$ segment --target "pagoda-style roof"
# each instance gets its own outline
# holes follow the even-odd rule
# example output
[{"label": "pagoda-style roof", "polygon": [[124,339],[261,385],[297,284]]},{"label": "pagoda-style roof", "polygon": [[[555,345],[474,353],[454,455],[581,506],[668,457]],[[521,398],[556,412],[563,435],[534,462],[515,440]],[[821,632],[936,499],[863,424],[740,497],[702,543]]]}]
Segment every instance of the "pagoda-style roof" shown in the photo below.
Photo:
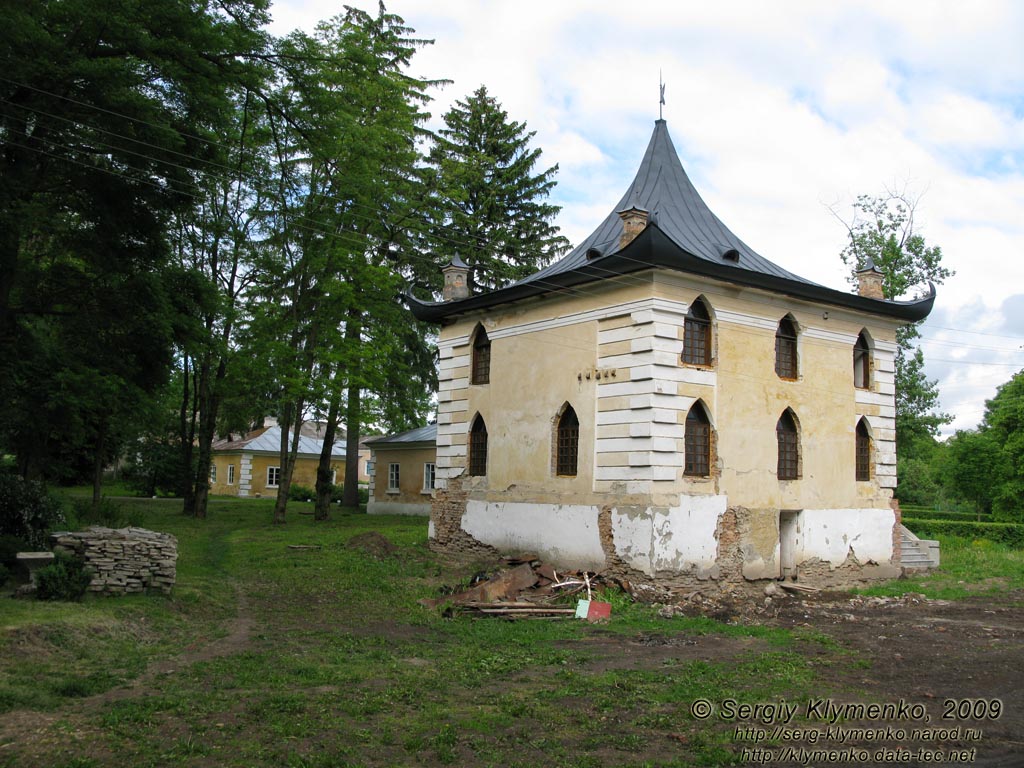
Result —
[{"label": "pagoda-style roof", "polygon": [[[407,296],[415,317],[436,323],[453,316],[651,268],[659,267],[777,292],[798,298],[866,312],[909,322],[924,319],[931,310],[935,296],[933,286],[927,297],[907,302],[872,299],[822,286],[785,270],[754,251],[728,229],[702,199],[684,171],[664,121],[659,119],[635,178],[619,202],[594,232],[565,257],[516,283],[497,290],[450,302],[423,302]],[[646,228],[622,249],[619,245],[624,229],[619,212],[633,209],[649,212]]]}]

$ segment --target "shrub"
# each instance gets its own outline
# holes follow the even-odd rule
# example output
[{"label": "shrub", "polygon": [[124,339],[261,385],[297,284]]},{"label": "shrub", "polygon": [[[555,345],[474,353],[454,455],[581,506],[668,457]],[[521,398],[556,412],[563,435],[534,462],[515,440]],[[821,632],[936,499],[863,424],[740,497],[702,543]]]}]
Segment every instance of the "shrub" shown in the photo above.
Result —
[{"label": "shrub", "polygon": [[29,543],[21,537],[9,534],[5,534],[0,537],[0,565],[4,566],[10,571],[14,571],[17,565],[16,553],[31,550]]},{"label": "shrub", "polygon": [[306,486],[295,483],[290,486],[289,493],[289,501],[312,501],[316,498],[316,494],[314,490]]},{"label": "shrub", "polygon": [[908,519],[903,523],[918,536],[926,539],[944,536],[954,536],[966,539],[985,539],[1017,548],[1024,548],[1024,524],[943,520],[930,520]]},{"label": "shrub", "polygon": [[65,518],[59,501],[53,496],[49,494],[41,483],[25,480],[15,475],[0,472],[0,534],[12,535],[21,538],[32,548],[38,549],[45,546],[48,533],[52,528],[65,524]]},{"label": "shrub", "polygon": [[128,519],[139,515],[127,515],[123,506],[103,496],[94,508],[91,499],[74,499],[68,518],[70,528],[75,529],[85,528],[92,525],[97,525],[112,528],[120,528],[133,524],[133,520]]},{"label": "shrub", "polygon": [[901,509],[904,519],[925,520],[945,520],[973,522],[993,522],[992,516],[987,514],[972,512],[952,511],[924,508],[908,507],[901,504]]},{"label": "shrub", "polygon": [[93,573],[80,559],[58,550],[55,554],[55,560],[51,565],[40,568],[35,574],[36,588],[36,597],[41,600],[70,601],[80,601],[92,580]]},{"label": "shrub", "polygon": [[[337,484],[332,486],[332,501],[341,504],[344,497],[344,484]],[[361,484],[358,488],[358,503],[365,506],[368,502],[369,496],[369,492],[368,487]]]},{"label": "shrub", "polygon": [[10,576],[10,572],[7,566],[0,564],[0,587],[6,584]]}]

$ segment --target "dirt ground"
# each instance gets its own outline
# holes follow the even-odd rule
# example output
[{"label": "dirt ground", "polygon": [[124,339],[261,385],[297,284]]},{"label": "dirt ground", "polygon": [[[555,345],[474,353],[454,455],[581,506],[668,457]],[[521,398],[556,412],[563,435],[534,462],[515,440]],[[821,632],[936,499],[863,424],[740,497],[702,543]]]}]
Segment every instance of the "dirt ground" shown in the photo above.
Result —
[{"label": "dirt ground", "polygon": [[[792,722],[766,722],[764,711],[723,723],[719,716],[726,702],[710,702],[716,714],[707,720],[716,730],[764,728],[764,735],[746,729],[732,740],[740,765],[859,765],[872,764],[925,765],[1024,766],[1024,592],[1005,593],[950,602],[910,595],[899,598],[862,597],[841,593],[787,594],[738,601],[693,602],[667,606],[664,612],[711,616],[734,623],[757,624],[815,632],[833,639],[801,644],[801,652],[812,655],[822,702],[813,709],[803,703]],[[0,759],[9,750],[41,758],[69,740],[68,724],[78,724],[86,735],[89,720],[118,700],[152,694],[159,686],[160,676],[173,668],[245,651],[254,641],[249,607],[242,601],[242,610],[225,637],[185,649],[182,655],[155,666],[129,686],[77,701],[61,713],[10,712],[0,719]],[[666,660],[724,662],[768,648],[767,641],[754,637],[660,633],[624,634],[596,627],[579,642],[589,670],[618,669],[659,670]],[[644,759],[669,760],[680,755],[680,744],[703,726],[695,721],[651,749]],[[847,716],[833,721],[828,706],[890,704],[898,709],[870,717]],[[903,728],[903,740],[872,740],[850,728]],[[805,729],[794,734],[774,730],[780,726]],[[609,766],[622,757],[609,751]],[[806,735],[809,728],[819,734],[812,740]],[[92,754],[107,765],[102,752]],[[395,628],[380,627],[386,635]],[[66,726],[54,727],[60,717]]]},{"label": "dirt ground", "polygon": [[[961,761],[944,761],[979,766],[1024,766],[1024,593],[1012,592],[951,602],[910,595],[899,598],[853,597],[847,594],[826,593],[775,598],[766,623],[788,628],[808,625],[835,638],[842,647],[860,653],[871,664],[851,671],[847,665],[825,666],[825,676],[821,681],[823,693],[851,688],[865,691],[862,702],[892,702],[900,699],[924,705],[931,722],[922,724],[915,720],[896,722],[884,718],[877,723],[909,726],[908,751],[915,754],[929,743],[912,737],[913,729],[961,728],[960,738],[939,738],[932,746],[947,753],[958,746],[976,752]],[[980,738],[963,739],[966,727],[980,732]],[[929,764],[926,759],[902,764]],[[829,669],[838,676],[829,680]],[[998,709],[998,719],[991,719]]]}]

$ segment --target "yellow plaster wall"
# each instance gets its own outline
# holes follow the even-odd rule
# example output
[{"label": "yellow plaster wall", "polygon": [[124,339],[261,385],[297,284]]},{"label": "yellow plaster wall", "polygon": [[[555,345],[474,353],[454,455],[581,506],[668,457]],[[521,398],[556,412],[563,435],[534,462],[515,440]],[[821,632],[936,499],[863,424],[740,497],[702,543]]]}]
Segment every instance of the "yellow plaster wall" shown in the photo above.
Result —
[{"label": "yellow plaster wall", "polygon": [[[212,460],[217,468],[217,480],[211,487],[211,494],[238,495],[240,482],[242,453],[215,453]],[[252,478],[248,496],[276,497],[278,488],[266,486],[268,467],[280,466],[279,455],[246,454],[251,456]],[[319,458],[299,456],[296,461],[292,479],[292,484],[300,484],[310,488],[315,488],[317,467],[319,463]],[[343,484],[345,475],[345,464],[343,459],[337,457],[331,464],[337,471],[336,484]],[[228,464],[235,464],[235,482],[231,485],[226,484]]]},{"label": "yellow plaster wall", "polygon": [[[488,431],[488,465],[486,478],[467,478],[466,487],[485,485],[490,489],[506,491],[516,498],[524,494],[534,499],[540,496],[556,500],[563,495],[573,496],[590,493],[593,482],[595,404],[594,395],[596,384],[593,373],[596,360],[597,322],[591,322],[506,338],[491,338],[490,384],[468,386],[469,407],[465,414],[467,431],[477,412],[484,418]],[[553,441],[556,421],[566,403],[574,408],[580,423],[580,452],[576,477],[556,476],[554,470]],[[497,323],[489,332],[501,328]]]},{"label": "yellow plaster wall", "polygon": [[[238,495],[241,470],[241,453],[231,453],[229,454],[213,454],[212,459],[212,464],[216,469],[216,480],[211,483],[210,493],[217,495]],[[234,482],[229,485],[228,481],[228,465],[234,465]]]},{"label": "yellow plaster wall", "polygon": [[[429,503],[431,494],[423,489],[425,463],[436,463],[436,448],[393,448],[385,447],[375,450],[374,467],[373,498],[378,501],[417,504]],[[390,463],[399,463],[399,493],[389,492],[388,487]]]},{"label": "yellow plaster wall", "polygon": [[[711,306],[714,328],[715,385],[675,383],[675,395],[702,398],[708,407],[717,437],[718,482],[684,480],[680,454],[676,481],[656,483],[659,493],[726,493],[730,504],[755,508],[854,508],[887,507],[891,493],[875,484],[854,481],[854,431],[858,414],[879,415],[878,405],[856,405],[852,373],[852,343],[858,332],[866,327],[875,341],[894,342],[896,325],[891,321],[725,284],[716,284],[670,273],[649,273],[618,282],[590,287],[562,300],[546,299],[509,310],[497,309],[485,315],[461,319],[441,330],[441,341],[463,338],[453,355],[470,355],[469,338],[479,321],[491,337],[491,383],[456,388],[450,399],[468,399],[468,409],[452,418],[460,426],[450,438],[453,444],[465,444],[469,424],[478,411],[485,418],[489,437],[488,476],[465,479],[464,487],[499,499],[582,504],[601,500],[593,480],[596,381],[579,376],[596,372],[598,319],[552,328],[529,328],[531,324],[656,298],[686,306],[701,294]],[[558,410],[568,400],[580,418],[580,464],[577,478],[556,478],[552,470],[552,430]],[[801,427],[802,479],[780,482],[776,476],[777,457],[776,422],[787,406],[795,412]],[[800,376],[796,381],[782,381],[774,372],[774,325],[789,312],[800,328],[798,347]],[[630,324],[628,310],[621,318],[601,319],[602,327]],[[842,334],[842,340],[809,337],[809,328],[826,335]],[[468,365],[453,370],[453,378],[468,381]],[[502,330],[520,325],[521,335],[501,337]],[[464,457],[454,457],[453,466],[464,466]],[[613,400],[629,403],[629,396]]]}]

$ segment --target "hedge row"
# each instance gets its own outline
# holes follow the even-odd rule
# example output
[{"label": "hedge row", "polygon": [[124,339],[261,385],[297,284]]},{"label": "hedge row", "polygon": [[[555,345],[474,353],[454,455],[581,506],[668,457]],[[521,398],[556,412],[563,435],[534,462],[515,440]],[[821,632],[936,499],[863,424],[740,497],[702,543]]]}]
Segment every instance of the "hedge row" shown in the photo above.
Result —
[{"label": "hedge row", "polygon": [[904,517],[917,519],[940,520],[956,520],[970,522],[992,522],[991,516],[987,514],[982,514],[979,521],[978,514],[973,512],[946,511],[933,509],[926,507],[918,507],[900,504],[901,510]]},{"label": "hedge row", "polygon": [[986,539],[1017,548],[1024,548],[1024,524],[985,522],[980,523],[964,521],[906,518],[902,521],[914,534],[923,539],[934,539],[944,535],[973,539]]}]

